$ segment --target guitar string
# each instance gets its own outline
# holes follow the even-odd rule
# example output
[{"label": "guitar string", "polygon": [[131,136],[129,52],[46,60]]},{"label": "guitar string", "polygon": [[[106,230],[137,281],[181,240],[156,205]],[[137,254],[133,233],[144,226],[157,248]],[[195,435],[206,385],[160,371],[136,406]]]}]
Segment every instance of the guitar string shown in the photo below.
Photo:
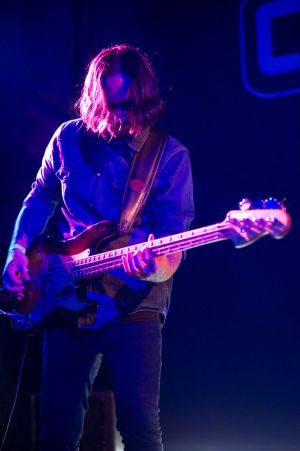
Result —
[{"label": "guitar string", "polygon": [[[51,267],[51,274],[55,276],[60,272],[66,273],[68,265],[74,273],[75,272],[85,269],[86,267],[103,266],[103,269],[109,269],[115,267],[114,262],[115,260],[121,261],[124,251],[118,255],[116,252],[117,250],[101,254],[97,254],[84,258],[86,259],[73,260],[66,262],[63,264],[57,264]],[[156,245],[153,251],[159,256],[163,250],[168,249],[175,250],[177,247],[179,252],[183,246],[195,242],[194,246],[201,244],[201,242],[205,242],[202,236],[198,235],[193,237],[188,237],[184,239],[179,242],[170,243],[162,243],[160,246]],[[145,243],[140,243],[137,245],[130,246],[127,248],[122,249],[127,249],[127,253],[132,252],[142,247]],[[208,241],[211,240],[214,235],[220,233],[215,231],[208,234],[206,232],[205,234]],[[75,264],[80,261],[83,262],[79,265]],[[100,255],[104,257],[99,258]],[[45,277],[47,276],[45,273]]]},{"label": "guitar string", "polygon": [[[197,246],[201,243],[205,244],[207,241],[211,241],[214,235],[216,239],[225,239],[219,237],[219,232],[214,232],[216,233],[211,233],[207,240],[199,240],[199,237],[187,238],[183,240],[179,243],[164,243],[159,246],[156,246],[153,250],[156,256],[168,254],[186,249],[187,245],[190,248]],[[80,276],[80,273],[83,272],[87,273],[87,276],[94,272],[113,268],[117,267],[122,266],[122,254],[120,255],[116,254],[116,255],[105,261],[99,260],[95,260],[92,265],[91,262],[87,262],[73,268],[73,274],[76,279],[76,275]]]},{"label": "guitar string", "polygon": [[[81,258],[77,260],[71,260],[62,264],[58,264],[53,266],[52,268],[60,268],[69,265],[75,268],[81,268],[86,265],[90,265],[94,263],[102,263],[109,262],[110,260],[122,255],[130,253],[143,248],[147,243],[140,243],[127,247],[109,251],[102,253],[89,256],[85,258]],[[180,241],[161,243],[157,244],[158,239],[150,243],[153,251],[158,252],[165,248],[169,247],[174,248],[178,245],[180,251],[180,246],[187,245],[190,240],[194,241],[199,239],[200,243],[203,239],[204,234],[210,241],[212,233],[218,233],[221,231],[215,231],[208,233],[202,233],[191,237],[181,238]]]},{"label": "guitar string", "polygon": [[[88,279],[103,271],[116,268],[122,266],[122,255],[142,248],[146,243],[138,243],[138,244],[123,248],[99,254],[96,254],[82,259],[74,260],[60,264],[54,265],[51,269],[51,273],[57,276],[61,273],[64,278],[67,275],[79,279]],[[227,229],[231,229],[232,225],[225,222],[206,227],[201,230],[197,229],[161,239],[162,241],[171,240],[159,245],[155,244],[160,240],[153,240],[153,250],[157,256],[162,254],[171,253],[170,250],[174,252],[198,246],[206,243],[212,240],[216,241],[226,239],[226,237],[218,236]],[[69,266],[72,272],[71,274],[67,273],[66,266]],[[178,241],[170,241],[175,237],[179,237]],[[45,275],[43,280],[46,280],[47,275]],[[182,235],[187,235],[184,239]],[[212,231],[208,232],[210,228]]]},{"label": "guitar string", "polygon": [[[121,254],[127,254],[143,248],[148,242],[143,243],[140,243],[123,248],[97,254],[83,258],[80,258],[76,260],[73,259],[69,261],[52,265],[51,266],[51,273],[54,275],[60,272],[66,273],[68,266],[71,270],[78,267],[84,269],[86,265],[90,266],[103,265],[103,270],[115,267],[114,263],[111,266],[111,259],[115,262],[119,252]],[[169,239],[166,243],[161,243],[160,247],[157,243],[159,239],[152,240],[150,247],[155,248],[159,251],[159,249],[172,248],[173,244],[174,243],[176,247],[179,243],[178,250],[179,252],[182,248],[180,246],[189,242],[189,240],[200,240],[193,246],[201,245],[203,235],[205,235],[209,241],[211,233],[219,233],[228,229],[232,229],[232,222],[225,220],[223,222],[197,229],[192,230],[171,236],[163,237],[161,240],[165,241]],[[175,238],[175,243],[170,241]],[[188,235],[184,239],[183,235]],[[35,271],[31,271],[32,275]],[[41,277],[46,277],[46,275]]]},{"label": "guitar string", "polygon": [[[42,281],[47,281],[49,275],[56,277],[56,280],[59,284],[59,276],[64,277],[68,275],[69,277],[73,276],[76,280],[75,276],[77,272],[83,271],[87,272],[86,268],[89,269],[88,274],[85,278],[94,273],[99,273],[106,270],[116,268],[122,266],[122,258],[123,252],[118,255],[117,251],[122,252],[122,248],[119,250],[98,254],[82,259],[69,261],[62,264],[57,264],[52,266],[50,271],[41,277]],[[171,250],[174,252],[186,249],[187,244],[191,247],[204,244],[208,241],[219,239],[223,239],[223,237],[219,237],[220,233],[228,226],[222,229],[207,233],[207,229],[194,236],[184,238],[179,241],[164,243],[154,246],[153,250],[157,256],[163,254],[167,250]],[[141,248],[147,243],[138,243],[140,244],[130,246],[123,249],[127,249],[127,253],[132,252],[139,248]],[[67,271],[67,267],[70,267],[72,272],[70,275]],[[98,258],[101,254],[104,258]],[[75,262],[79,262],[83,262],[79,265]],[[205,235],[206,240],[203,239],[203,235]]]}]

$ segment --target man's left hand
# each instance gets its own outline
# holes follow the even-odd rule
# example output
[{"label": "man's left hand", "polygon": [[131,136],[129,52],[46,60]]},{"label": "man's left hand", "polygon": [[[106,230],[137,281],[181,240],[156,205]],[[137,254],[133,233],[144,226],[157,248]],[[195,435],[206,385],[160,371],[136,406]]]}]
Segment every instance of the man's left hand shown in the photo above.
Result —
[{"label": "man's left hand", "polygon": [[[129,275],[139,279],[157,283],[162,282],[168,279],[172,276],[179,266],[182,256],[181,252],[176,253],[169,255],[162,255],[154,258],[151,248],[145,244],[144,248],[141,249],[132,254],[123,255],[123,265],[125,272]],[[149,234],[148,242],[154,240],[153,234]]]},{"label": "man's left hand", "polygon": [[[141,279],[146,279],[157,271],[158,267],[157,262],[153,256],[150,248],[146,245],[141,249],[132,254],[133,253],[129,253],[123,256],[123,266],[126,273],[134,277]],[[149,234],[148,242],[154,240],[153,234]]]}]

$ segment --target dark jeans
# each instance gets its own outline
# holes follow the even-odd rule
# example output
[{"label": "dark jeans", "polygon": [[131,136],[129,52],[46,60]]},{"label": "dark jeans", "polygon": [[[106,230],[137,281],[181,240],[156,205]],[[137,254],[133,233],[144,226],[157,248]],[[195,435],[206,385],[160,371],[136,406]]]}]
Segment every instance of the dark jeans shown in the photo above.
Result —
[{"label": "dark jeans", "polygon": [[94,331],[79,331],[75,333],[59,328],[46,332],[44,343],[44,361],[41,396],[41,428],[40,451],[78,451],[84,420],[84,415],[87,408],[87,398],[91,391],[93,381],[100,367],[102,355],[105,357],[112,380],[116,406],[117,426],[122,436],[126,451],[163,451],[159,419],[159,398],[161,359],[161,325],[159,321],[146,321],[141,322],[115,323]]}]

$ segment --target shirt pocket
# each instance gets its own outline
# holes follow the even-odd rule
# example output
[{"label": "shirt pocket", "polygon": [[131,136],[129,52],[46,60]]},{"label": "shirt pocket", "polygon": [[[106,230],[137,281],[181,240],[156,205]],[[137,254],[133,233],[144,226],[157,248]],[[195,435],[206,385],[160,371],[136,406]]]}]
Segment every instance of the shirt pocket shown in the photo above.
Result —
[{"label": "shirt pocket", "polygon": [[93,176],[89,194],[89,205],[107,219],[115,220],[119,217],[119,213],[126,181],[126,177],[124,177],[124,172],[110,162],[108,162],[103,168],[103,173],[97,176],[97,174]]},{"label": "shirt pocket", "polygon": [[108,171],[109,175],[109,179],[111,187],[115,193],[119,193],[119,194],[124,192],[128,176],[129,170],[128,164],[123,158],[119,158],[114,162],[109,162],[107,166]]},{"label": "shirt pocket", "polygon": [[69,168],[62,166],[56,173],[57,178],[60,180],[61,184],[62,196],[65,201],[70,197],[74,198],[86,199],[88,194],[89,186],[88,178],[86,174],[84,174],[83,168]]},{"label": "shirt pocket", "polygon": [[61,182],[67,182],[65,181],[69,178],[70,174],[71,171],[65,167],[61,167],[56,173],[56,175]]},{"label": "shirt pocket", "polygon": [[126,183],[127,180],[119,174],[118,174],[111,176],[111,180],[112,188],[117,192],[121,192],[123,193],[125,189]]}]

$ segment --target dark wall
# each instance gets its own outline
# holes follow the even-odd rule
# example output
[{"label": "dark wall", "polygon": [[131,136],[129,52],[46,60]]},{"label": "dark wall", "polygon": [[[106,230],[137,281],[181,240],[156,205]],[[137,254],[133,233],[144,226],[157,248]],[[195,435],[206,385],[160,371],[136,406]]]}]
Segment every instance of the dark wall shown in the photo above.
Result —
[{"label": "dark wall", "polygon": [[[253,446],[287,450],[300,448],[299,417],[300,394],[299,335],[300,303],[298,286],[299,226],[298,192],[299,174],[299,67],[289,67],[288,60],[281,59],[276,73],[265,74],[256,59],[261,43],[257,41],[256,16],[267,1],[250,0],[241,2],[237,0],[186,2],[111,2],[57,0],[42,6],[39,2],[15,1],[13,5],[1,5],[0,23],[1,85],[1,194],[2,204],[0,255],[3,266],[15,217],[39,166],[44,149],[55,128],[63,121],[75,116],[73,105],[80,91],[87,63],[102,47],[113,43],[128,42],[145,50],[153,61],[168,108],[161,124],[189,148],[193,167],[196,214],[193,226],[198,227],[222,221],[229,210],[236,209],[241,198],[285,198],[294,223],[290,232],[281,242],[267,236],[245,249],[235,250],[231,242],[223,242],[190,251],[175,279],[172,304],[164,331],[165,340],[161,404],[167,449],[200,449],[205,446]],[[1,400],[3,416],[15,385],[18,361],[23,340],[12,331],[6,319],[0,318]],[[300,52],[299,42],[300,8],[287,12],[282,1],[276,1],[284,10],[272,21],[273,58]],[[25,431],[29,421],[22,413],[31,394],[38,391],[40,366],[40,336],[31,339],[14,427]],[[99,375],[98,387],[110,385],[105,376]]]}]

